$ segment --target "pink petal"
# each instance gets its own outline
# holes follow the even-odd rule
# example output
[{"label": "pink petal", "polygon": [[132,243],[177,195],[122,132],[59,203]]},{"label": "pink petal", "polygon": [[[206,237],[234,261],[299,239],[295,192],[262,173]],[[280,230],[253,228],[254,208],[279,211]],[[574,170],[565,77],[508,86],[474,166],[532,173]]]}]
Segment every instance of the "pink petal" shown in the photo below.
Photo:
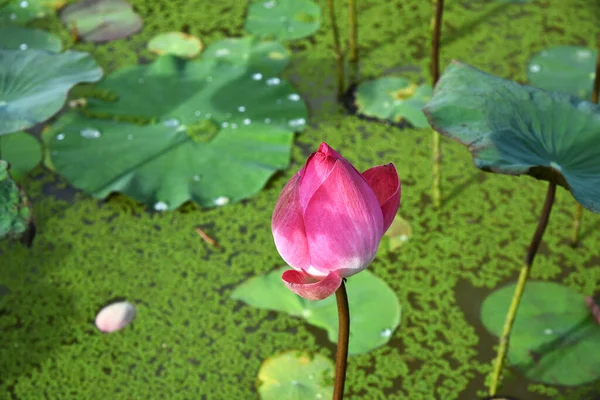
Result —
[{"label": "pink petal", "polygon": [[362,174],[365,179],[376,195],[383,213],[384,223],[384,233],[386,232],[394,219],[399,208],[401,196],[401,186],[397,172],[393,163],[374,167],[367,170]]},{"label": "pink petal", "polygon": [[310,256],[301,209],[299,202],[299,192],[300,182],[304,172],[304,167],[285,185],[280,195],[275,207],[272,218],[272,229],[275,245],[279,253],[286,263],[293,267],[299,269],[310,267]]},{"label": "pink petal", "polygon": [[348,277],[367,267],[374,258],[383,233],[383,215],[377,197],[364,178],[345,162],[338,160],[328,177],[313,195],[304,213],[304,221],[311,257],[311,265],[319,270],[328,271],[334,271],[341,277]]},{"label": "pink petal", "polygon": [[308,203],[316,191],[326,179],[329,175],[336,163],[336,158],[332,157],[320,152],[317,152],[310,155],[305,166],[305,173],[301,181],[301,187],[299,200],[303,211],[305,210]]},{"label": "pink petal", "polygon": [[340,276],[333,272],[331,272],[324,278],[318,281],[312,278],[308,275],[298,271],[292,270],[287,270],[282,275],[282,279],[286,285],[291,291],[300,296],[309,300],[321,300],[326,298],[333,294],[340,287],[342,280]]},{"label": "pink petal", "polygon": [[100,331],[110,333],[122,329],[135,319],[136,312],[135,308],[131,303],[125,302],[117,302],[104,307],[96,316],[95,324]]}]

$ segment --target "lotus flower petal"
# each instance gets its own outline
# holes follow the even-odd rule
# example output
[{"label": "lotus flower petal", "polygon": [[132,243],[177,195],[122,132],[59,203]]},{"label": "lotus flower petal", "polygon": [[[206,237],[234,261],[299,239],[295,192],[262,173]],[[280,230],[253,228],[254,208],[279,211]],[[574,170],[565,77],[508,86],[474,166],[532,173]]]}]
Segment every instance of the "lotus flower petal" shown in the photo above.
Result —
[{"label": "lotus flower petal", "polygon": [[395,217],[400,204],[401,194],[401,186],[395,166],[391,162],[390,164],[373,167],[363,172],[363,176],[376,195],[382,210],[384,221],[384,233],[387,231]]},{"label": "lotus flower petal", "polygon": [[333,294],[340,287],[342,280],[340,276],[334,272],[330,272],[326,277],[321,280],[317,280],[302,272],[294,270],[287,270],[282,275],[282,279],[288,288],[294,293],[309,300],[321,300],[326,298]]}]

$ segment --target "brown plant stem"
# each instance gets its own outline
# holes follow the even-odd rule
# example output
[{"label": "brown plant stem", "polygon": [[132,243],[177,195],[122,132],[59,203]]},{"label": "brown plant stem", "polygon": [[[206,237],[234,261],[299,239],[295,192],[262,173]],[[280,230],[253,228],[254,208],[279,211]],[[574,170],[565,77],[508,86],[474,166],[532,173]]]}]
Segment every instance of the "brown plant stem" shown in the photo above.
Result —
[{"label": "brown plant stem", "polygon": [[[433,0],[435,12],[432,22],[433,27],[431,57],[431,69],[432,87],[436,84],[439,79],[439,52],[441,32],[441,27],[443,14],[444,0]],[[433,181],[432,192],[432,196],[434,208],[438,209],[441,205],[441,194],[440,190],[441,174],[441,162],[442,154],[440,140],[440,135],[437,131],[433,130],[432,144],[433,148],[433,166],[432,175]]]},{"label": "brown plant stem", "polygon": [[334,56],[336,61],[337,71],[337,97],[339,101],[342,100],[344,92],[344,73],[343,56],[342,54],[339,36],[339,31],[336,23],[334,5],[334,0],[327,0],[330,20],[333,37],[334,51]]},{"label": "brown plant stem", "polygon": [[336,359],[335,380],[333,398],[333,400],[342,400],[344,391],[348,351],[349,340],[350,320],[348,300],[344,280],[336,292],[336,296],[338,313],[339,325],[337,349]]},{"label": "brown plant stem", "polygon": [[358,38],[357,17],[357,13],[356,0],[348,0],[349,11],[349,25],[350,29],[349,42],[349,51],[350,55],[349,58],[351,63],[352,69],[350,80],[350,85],[356,83],[358,76],[358,63],[359,59],[358,48]]},{"label": "brown plant stem", "polygon": [[510,336],[517,313],[519,304],[522,297],[529,274],[535,257],[547,226],[554,201],[556,190],[556,183],[550,181],[547,191],[545,201],[536,230],[533,237],[528,250],[524,265],[521,269],[517,284],[505,322],[492,375],[492,379],[489,394],[491,396],[496,396],[501,380],[501,376],[509,345]]},{"label": "brown plant stem", "polygon": [[[577,203],[574,215],[572,236],[571,237],[572,246],[577,246],[579,239],[580,232],[581,226],[581,221],[583,212],[583,208],[581,204]],[[599,32],[597,40],[598,53],[595,72],[594,84],[592,92],[592,102],[598,104],[599,100],[600,84],[600,34]]]}]

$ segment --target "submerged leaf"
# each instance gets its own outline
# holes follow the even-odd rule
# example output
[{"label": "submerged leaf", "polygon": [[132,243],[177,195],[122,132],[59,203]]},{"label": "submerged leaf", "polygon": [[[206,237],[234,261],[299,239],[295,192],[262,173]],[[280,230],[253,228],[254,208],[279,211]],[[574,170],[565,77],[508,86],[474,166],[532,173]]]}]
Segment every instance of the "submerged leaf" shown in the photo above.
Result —
[{"label": "submerged leaf", "polygon": [[[539,382],[570,386],[580,385],[600,379],[600,359],[597,355],[600,338],[600,328],[586,306],[585,296],[557,283],[530,281],[527,285],[519,306],[512,331],[508,356],[508,361],[524,373],[529,379]],[[503,329],[505,317],[515,290],[515,284],[510,284],[495,291],[486,298],[481,309],[481,316],[484,326],[492,333],[499,336]]]},{"label": "submerged leaf", "polygon": [[184,58],[193,58],[199,54],[202,49],[202,42],[197,37],[180,32],[169,32],[159,34],[152,38],[148,43],[148,49],[152,52],[159,55],[169,54]]},{"label": "submerged leaf", "polygon": [[33,222],[33,215],[30,203],[25,193],[13,180],[9,172],[9,165],[5,160],[0,160],[0,239],[8,238],[17,240],[19,239],[27,245],[31,246],[35,233],[35,226]]},{"label": "submerged leaf", "polygon": [[556,91],[580,97],[585,100],[590,99],[594,81],[597,56],[597,50],[587,48],[578,46],[557,46],[543,50],[535,55],[529,60],[527,72],[528,80],[533,86],[550,91]]},{"label": "submerged leaf", "polygon": [[11,165],[10,173],[15,180],[19,180],[31,170],[40,162],[42,157],[40,144],[36,138],[31,135],[24,132],[19,132],[10,135],[0,136],[0,159],[7,161]]},{"label": "submerged leaf", "polygon": [[[306,106],[290,84],[270,73],[282,70],[281,60],[268,61],[267,54],[256,58],[254,53],[243,63],[235,56],[230,59],[211,56],[216,51],[210,48],[199,60],[188,61],[172,56],[161,56],[152,64],[135,66],[116,71],[100,83],[96,88],[114,93],[118,99],[112,103],[89,98],[83,116],[73,112],[66,114],[53,125],[50,134],[51,160],[58,173],[66,177],[73,185],[98,198],[104,198],[112,192],[121,192],[159,211],[175,209],[188,200],[192,200],[205,207],[220,206],[246,198],[258,192],[275,172],[286,167],[289,163],[293,133],[304,129],[307,115]],[[219,49],[225,45],[218,41],[212,47]],[[264,47],[261,43],[256,49],[261,51]]]},{"label": "submerged leaf", "polygon": [[357,111],[361,114],[367,116],[398,123],[405,119],[417,128],[427,127],[428,123],[422,109],[425,104],[430,98],[432,94],[432,89],[430,85],[417,85],[403,78],[397,77],[384,77],[378,79],[364,82],[359,85],[356,92],[356,99]]},{"label": "submerged leaf", "polygon": [[[401,308],[397,297],[391,288],[382,280],[369,271],[363,271],[348,280],[347,287],[350,313],[350,331],[349,354],[359,354],[368,352],[387,343],[400,322]],[[335,296],[331,296],[323,300],[317,301],[307,300],[291,292],[282,281],[281,274],[289,268],[283,268],[267,274],[252,278],[237,287],[231,295],[232,298],[243,301],[252,306],[260,308],[275,310],[302,317],[309,323],[327,330],[330,342],[337,342],[338,328],[338,316]]]},{"label": "submerged leaf", "polygon": [[102,78],[102,70],[87,53],[69,51],[55,54],[41,50],[0,50],[0,135],[26,129],[48,119],[61,109],[66,99],[68,91],[76,84],[82,82],[94,82]]},{"label": "submerged leaf", "polygon": [[289,351],[263,361],[258,374],[258,392],[261,400],[298,400],[331,399],[333,394],[334,365],[330,360],[319,354],[313,356],[299,351]]},{"label": "submerged leaf", "polygon": [[254,35],[273,39],[284,40],[290,40],[299,39],[313,34],[320,28],[321,10],[319,6],[312,1],[308,0],[259,0],[250,5],[245,25],[245,30]]},{"label": "submerged leaf", "polygon": [[489,75],[465,64],[454,61],[446,70],[436,86],[433,96],[424,109],[430,123],[435,130],[466,145],[473,156],[475,165],[485,171],[513,175],[527,174],[536,178],[554,182],[568,189],[579,203],[589,210],[600,214],[600,106],[556,92],[548,92]]},{"label": "submerged leaf", "polygon": [[142,19],[133,9],[131,5],[124,0],[82,0],[77,3],[70,5],[64,9],[61,15],[61,19],[68,28],[75,26],[79,35],[85,40],[95,42],[103,42],[125,38],[139,31],[142,27]]}]

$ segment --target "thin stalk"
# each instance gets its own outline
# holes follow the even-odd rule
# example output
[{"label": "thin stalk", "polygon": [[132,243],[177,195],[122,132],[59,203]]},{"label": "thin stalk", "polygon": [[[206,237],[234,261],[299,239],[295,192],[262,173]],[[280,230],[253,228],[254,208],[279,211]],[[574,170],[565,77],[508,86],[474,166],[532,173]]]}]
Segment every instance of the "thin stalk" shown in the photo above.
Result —
[{"label": "thin stalk", "polygon": [[[579,236],[581,227],[581,221],[583,212],[583,208],[581,204],[577,203],[574,215],[572,236],[571,237],[572,245],[577,246],[579,240]],[[599,100],[600,84],[600,34],[598,34],[597,42],[598,50],[598,56],[596,66],[595,76],[593,89],[592,94],[592,102],[598,104]]]},{"label": "thin stalk", "polygon": [[333,400],[342,400],[344,391],[346,372],[349,339],[350,321],[349,308],[347,294],[344,281],[343,280],[341,285],[336,292],[336,296],[338,313],[339,325],[336,361],[336,367]]},{"label": "thin stalk", "polygon": [[[439,52],[443,11],[444,4],[444,0],[433,0],[433,3],[435,11],[432,23],[433,32],[432,37],[431,62],[431,67],[432,87],[436,84],[439,79]],[[433,147],[433,162],[432,177],[433,179],[432,194],[434,208],[438,209],[441,205],[441,194],[440,190],[441,174],[441,162],[442,154],[440,142],[440,136],[438,132],[434,130],[432,143]]]},{"label": "thin stalk", "polygon": [[489,393],[490,396],[496,396],[500,384],[501,376],[509,345],[509,339],[518,309],[533,262],[548,223],[554,201],[556,190],[556,183],[550,182],[547,191],[545,201],[537,228],[530,244],[525,261],[525,263],[521,270],[517,284],[505,322],[493,371],[491,385]]},{"label": "thin stalk", "polygon": [[337,71],[337,97],[339,101],[343,98],[344,90],[344,72],[343,57],[340,44],[339,33],[338,27],[336,23],[334,5],[334,0],[327,0],[330,20],[333,37],[334,47],[334,57],[336,61]]},{"label": "thin stalk", "polygon": [[356,0],[348,0],[349,12],[349,25],[350,29],[349,40],[349,50],[350,56],[349,56],[352,68],[352,71],[350,85],[356,82],[358,75],[358,63],[359,59],[358,48],[358,38],[357,17],[357,13]]}]

